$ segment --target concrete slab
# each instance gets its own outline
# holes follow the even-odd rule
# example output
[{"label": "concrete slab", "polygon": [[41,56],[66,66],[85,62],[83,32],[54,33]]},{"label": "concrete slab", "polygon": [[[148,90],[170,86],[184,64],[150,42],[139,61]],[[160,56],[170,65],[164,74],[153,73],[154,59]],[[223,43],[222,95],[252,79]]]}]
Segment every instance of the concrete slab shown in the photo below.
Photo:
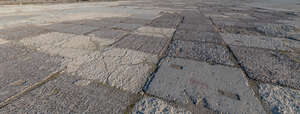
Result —
[{"label": "concrete slab", "polygon": [[77,73],[81,76],[85,78],[94,80],[98,80],[103,83],[132,92],[138,92],[142,87],[145,82],[147,77],[154,67],[154,64],[156,64],[158,58],[154,55],[148,54],[142,52],[134,51],[123,49],[112,49],[106,50],[102,55],[101,49],[104,49],[105,46],[110,44],[113,42],[104,39],[98,40],[89,37],[77,35],[73,35],[64,33],[51,33],[36,37],[22,40],[21,42],[30,47],[38,48],[42,51],[54,55],[58,55],[70,58],[72,60],[65,61],[65,63],[68,67],[67,71],[71,73]]},{"label": "concrete slab", "polygon": [[63,60],[65,60],[61,57],[57,57],[51,56],[41,53],[31,52],[33,53],[28,54],[25,56],[17,58],[4,62],[0,63],[0,94],[0,100],[3,101],[7,99],[8,97],[12,96],[21,91],[26,87],[35,83],[42,80],[43,78],[47,76],[51,73],[60,69],[61,69]]},{"label": "concrete slab", "polygon": [[225,12],[224,15],[226,16],[235,18],[240,19],[255,19],[255,17],[251,16],[252,15],[245,13],[247,12]]},{"label": "concrete slab", "polygon": [[[250,16],[255,17],[256,20],[260,22],[275,22],[275,21],[280,19],[284,19],[288,20],[290,18],[295,16],[291,13],[293,12],[288,11],[269,9],[260,7],[256,7],[256,8],[249,9],[251,10],[247,12],[248,11],[244,12],[250,15]],[[259,6],[258,4],[257,6]],[[250,7],[252,7],[251,5]]]},{"label": "concrete slab", "polygon": [[[234,26],[239,27],[254,27],[254,23],[253,22],[252,24],[253,20],[249,20],[247,21],[243,20],[243,21],[240,19],[228,17],[216,17],[216,16],[216,14],[214,18],[213,16],[212,19],[215,25],[216,23],[216,26],[221,27],[236,27]],[[218,16],[225,16],[223,15],[217,15]]]},{"label": "concrete slab", "polygon": [[[254,7],[248,4],[255,1],[219,0],[215,1],[183,0],[148,0],[144,1],[92,2],[85,2],[74,4],[55,4],[2,6],[0,12],[0,37],[1,41],[0,48],[0,73],[12,75],[13,79],[5,82],[4,86],[0,86],[0,93],[6,98],[20,90],[29,83],[31,84],[41,80],[43,73],[47,73],[52,67],[57,68],[67,65],[66,74],[58,79],[32,91],[16,101],[1,109],[1,113],[131,113],[137,100],[132,103],[128,98],[135,97],[136,93],[143,94],[141,90],[146,82],[151,86],[157,77],[160,83],[153,85],[159,89],[153,89],[165,94],[147,94],[143,96],[153,96],[150,98],[146,97],[138,103],[137,110],[141,112],[154,111],[174,113],[182,107],[195,114],[206,114],[212,112],[223,113],[264,113],[259,102],[255,98],[251,89],[247,88],[245,79],[230,56],[232,52],[228,50],[221,38],[216,32],[231,33],[239,34],[241,37],[229,39],[231,45],[240,48],[245,47],[262,50],[260,52],[243,50],[235,56],[241,61],[242,68],[261,84],[265,82],[299,89],[299,74],[300,52],[298,44],[299,22],[299,12],[282,10],[277,8],[269,9],[260,6]],[[167,54],[177,62],[167,61],[171,64],[166,64],[164,59],[156,67],[162,47],[167,47],[167,40],[171,40],[173,38]],[[45,65],[45,71],[38,70],[40,66],[52,57],[60,58],[57,64]],[[281,36],[282,40],[255,38],[249,36]],[[177,35],[173,36],[174,28],[178,19],[184,17],[176,31]],[[42,53],[31,60],[26,61],[28,56],[32,56],[32,53]],[[193,109],[207,109],[209,112],[194,112],[189,106]],[[280,111],[289,106],[283,99],[276,100],[285,105]],[[52,25],[54,29],[41,31]],[[18,32],[33,28],[32,32]],[[34,25],[43,25],[35,30]],[[63,33],[48,33],[56,30]],[[281,48],[280,52],[270,51]],[[151,72],[155,75],[151,85],[152,76]],[[265,110],[269,110],[267,106],[263,103]],[[147,27],[153,27],[153,30],[145,29]],[[283,97],[289,96],[283,92]],[[211,24],[217,24],[216,28]],[[244,39],[243,35],[249,35]],[[292,42],[286,42],[288,38]],[[167,76],[156,76],[162,74]],[[183,61],[182,64],[176,61]],[[274,102],[265,97],[268,101]],[[176,16],[172,14],[176,11]],[[136,27],[141,27],[141,31]],[[20,73],[23,69],[25,73]],[[19,76],[15,80],[14,76]]]},{"label": "concrete slab", "polygon": [[178,30],[175,34],[174,39],[179,40],[194,41],[205,42],[216,43],[221,44],[223,42],[222,39],[217,33],[213,32],[201,32],[189,31],[185,31]]},{"label": "concrete slab", "polygon": [[183,18],[184,17],[177,14],[167,13],[162,13],[161,16],[153,20],[152,21],[149,25],[150,26],[161,28],[176,28],[176,26],[180,23]]},{"label": "concrete slab", "polygon": [[131,18],[141,19],[146,20],[152,20],[159,16],[159,14],[157,13],[137,13],[139,14],[135,14],[128,16]]},{"label": "concrete slab", "polygon": [[127,17],[112,17],[110,18],[102,18],[101,21],[109,23],[122,23],[131,24],[135,24],[144,25],[151,22],[151,20],[146,19],[142,19]]},{"label": "concrete slab", "polygon": [[52,30],[56,32],[69,33],[75,34],[82,35],[84,34],[92,31],[98,29],[98,27],[94,27],[85,25],[79,25],[69,24],[59,23],[55,23],[57,24],[54,24],[50,25],[44,27],[51,30]]},{"label": "concrete slab", "polygon": [[82,78],[67,75],[63,74],[56,79],[51,81],[32,91],[22,97],[18,99],[14,102],[1,109],[0,108],[0,113],[112,113],[117,114],[126,112],[128,106],[134,103],[138,97],[137,95],[131,94],[127,92],[121,91],[116,90],[96,83],[91,83],[86,86],[78,86],[74,83]]},{"label": "concrete slab", "polygon": [[155,37],[170,38],[172,37],[174,32],[175,32],[175,29],[169,28],[159,28],[147,26],[144,26],[139,28],[133,33],[135,34],[149,36]]},{"label": "concrete slab", "polygon": [[289,25],[293,26],[297,28],[300,28],[300,18],[298,17],[299,18],[295,18],[288,20],[277,20],[277,22],[278,22]]},{"label": "concrete slab", "polygon": [[295,0],[288,0],[284,1],[276,0],[268,0],[264,1],[259,1],[252,3],[248,4],[249,6],[253,6],[258,7],[264,9],[269,9],[281,11],[295,11],[299,12],[300,10],[298,7],[299,5],[299,1]]},{"label": "concrete slab", "polygon": [[80,23],[82,25],[86,25],[94,27],[102,28],[119,29],[127,31],[131,31],[136,29],[149,22],[149,20],[140,19],[124,17],[111,17],[109,18],[103,18],[96,20],[81,20],[76,22],[71,22],[72,24],[76,24]]},{"label": "concrete slab", "polygon": [[113,45],[113,47],[122,48],[132,49],[133,50],[140,51],[148,53],[153,53],[151,54],[159,55],[160,53],[167,44],[168,39],[164,38],[156,37],[147,36],[139,35],[132,34],[132,35],[127,36],[118,42]]},{"label": "concrete slab", "polygon": [[84,63],[79,68],[76,73],[80,76],[87,79],[96,80],[101,83],[107,84],[107,85],[118,88],[134,93],[140,92],[142,88],[147,79],[147,78],[154,69],[158,59],[156,55],[125,49],[112,48],[107,50],[101,54],[97,52],[93,53],[89,55],[77,58],[74,62],[78,62],[83,61]]},{"label": "concrete slab", "polygon": [[178,25],[177,30],[186,31],[202,32],[213,32],[215,31],[212,25],[208,24],[207,25],[201,24],[197,25],[199,24],[179,24],[179,27]]},{"label": "concrete slab", "polygon": [[[101,19],[86,19],[82,20],[70,21],[61,22],[64,24],[69,24],[78,25],[82,25],[94,27],[99,28],[104,28],[113,26],[116,22],[107,21],[112,18],[103,18],[105,19],[99,18]],[[55,25],[58,26],[60,25]],[[112,19],[114,19],[113,17]],[[53,28],[55,28],[54,26]]]},{"label": "concrete slab", "polygon": [[259,49],[241,47],[235,46],[231,46],[231,48],[234,54],[238,59],[241,64],[246,71],[249,77],[256,80],[260,80],[260,81],[283,85],[295,88],[300,88],[299,83],[300,85],[300,77],[299,79],[300,71],[300,64],[299,63],[288,56],[288,53],[282,53],[275,51],[270,51]]},{"label": "concrete slab", "polygon": [[167,113],[174,114],[191,114],[193,113],[183,108],[177,108],[159,99],[151,97],[145,97],[137,103],[136,104],[133,109],[132,112],[134,114],[134,113],[137,114],[144,113],[142,114],[158,113],[169,114]]},{"label": "concrete slab", "polygon": [[53,32],[51,33],[45,34],[35,37],[24,39],[20,41],[20,42],[26,46],[33,48],[35,48],[40,51],[45,52],[52,55],[57,55],[65,57],[74,58],[82,56],[92,52],[96,50],[101,50],[107,46],[113,43],[113,40],[109,39],[102,39],[98,38],[72,34],[64,33]]},{"label": "concrete slab", "polygon": [[222,37],[227,44],[232,45],[240,46],[253,47],[270,49],[275,50],[292,51],[294,50],[292,49],[300,49],[300,42],[294,42],[296,41],[281,38],[277,38],[261,36],[251,36],[247,35],[231,34],[221,34]]},{"label": "concrete slab", "polygon": [[115,24],[110,28],[114,29],[118,29],[127,31],[131,31],[135,30],[143,25],[137,24],[133,24],[121,23],[117,23]]},{"label": "concrete slab", "polygon": [[184,19],[182,23],[185,24],[200,25],[206,25],[211,24],[209,19],[204,16],[204,15],[197,11],[183,11],[179,14],[185,17],[184,18]]},{"label": "concrete slab", "polygon": [[[236,68],[227,67],[219,65],[210,65],[204,62],[199,62],[191,60],[175,58],[166,58],[162,63],[152,82],[150,84],[147,93],[173,101],[180,103],[189,104],[189,103],[194,104],[203,105],[214,110],[231,113],[242,113],[246,112],[257,113],[265,113],[263,109],[258,100],[254,97],[254,93],[251,89],[247,87],[247,83],[246,79],[244,75],[240,69]],[[177,69],[179,68],[173,66],[181,66],[181,69]]]},{"label": "concrete slab", "polygon": [[208,62],[212,64],[217,64],[234,65],[234,63],[231,58],[231,56],[228,50],[223,46],[212,43],[204,43],[193,41],[187,41],[175,40],[171,45],[171,46],[169,49],[169,56],[174,57],[178,57],[183,58],[196,60],[200,61],[204,61]]},{"label": "concrete slab", "polygon": [[34,16],[35,15],[15,15],[11,16],[4,16],[0,17],[0,25],[7,23],[8,23],[21,20],[27,19]]},{"label": "concrete slab", "polygon": [[[266,20],[252,19],[237,19],[233,18],[229,17],[231,18],[213,18],[213,19],[217,26],[221,28],[227,32],[232,33],[238,34],[257,35],[262,35],[270,37],[286,37],[290,32],[294,32],[297,31],[295,25],[291,24],[292,25],[286,24],[281,24],[281,22],[277,21]],[[268,12],[263,12],[266,13]],[[263,15],[265,14],[260,14]]]},{"label": "concrete slab", "polygon": [[236,23],[227,22],[223,22],[225,23],[219,24],[218,28],[221,33],[239,34],[245,35],[256,36],[264,36],[264,34],[260,32],[258,32],[254,26],[250,26],[249,24],[240,24],[236,25]]},{"label": "concrete slab", "polygon": [[74,21],[88,19],[106,18],[111,17],[127,17],[130,15],[128,14],[117,12],[103,12],[106,10],[113,10],[115,9],[104,7],[103,6],[101,10],[103,10],[100,14],[99,11],[96,10],[100,8],[94,8],[96,9],[90,8],[76,8],[64,10],[56,10],[56,13],[49,13],[49,12],[39,15],[41,16],[36,16],[31,18],[25,21],[27,21],[36,24],[46,25],[54,23],[60,23],[68,21]]},{"label": "concrete slab", "polygon": [[288,88],[281,87],[268,84],[260,84],[259,87],[259,93],[261,97],[267,104],[269,108],[270,112],[274,113],[274,114],[278,113],[287,114],[292,114],[292,113],[296,114],[300,112],[300,92],[299,90],[295,90]]},{"label": "concrete slab", "polygon": [[127,32],[120,30],[115,30],[107,28],[103,28],[103,29],[98,30],[90,33],[90,34],[87,35],[92,36],[104,39],[109,39],[115,41],[119,40],[120,39],[125,35],[127,34]]},{"label": "concrete slab", "polygon": [[6,62],[12,60],[17,59],[15,58],[21,57],[27,54],[28,53],[30,52],[25,48],[25,47],[13,45],[11,44],[3,44],[1,45],[0,46],[0,63]]},{"label": "concrete slab", "polygon": [[[182,24],[191,25],[203,25],[201,26],[207,25],[211,25],[211,23],[208,17],[207,19],[204,15],[200,14],[201,15],[197,14],[193,15],[189,14],[191,15],[184,16],[184,20],[183,20]],[[205,29],[201,29],[199,30],[203,30]]]},{"label": "concrete slab", "polygon": [[282,24],[258,24],[257,23],[256,28],[257,31],[262,33],[267,36],[276,37],[286,37],[288,33],[289,32],[293,32],[297,31],[295,27],[290,25]]},{"label": "concrete slab", "polygon": [[41,34],[50,32],[50,31],[40,27],[32,25],[26,25],[22,26],[9,28],[6,28],[0,29],[0,37],[1,39],[12,40],[20,40],[24,38],[29,37],[37,36]]}]

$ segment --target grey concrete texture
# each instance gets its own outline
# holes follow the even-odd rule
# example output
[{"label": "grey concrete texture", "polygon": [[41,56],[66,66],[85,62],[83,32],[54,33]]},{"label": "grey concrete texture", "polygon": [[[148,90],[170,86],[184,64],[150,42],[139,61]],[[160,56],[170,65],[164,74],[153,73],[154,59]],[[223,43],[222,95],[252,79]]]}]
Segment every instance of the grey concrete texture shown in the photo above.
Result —
[{"label": "grey concrete texture", "polygon": [[186,24],[182,23],[184,24],[180,24],[177,29],[180,30],[184,31],[188,31],[203,32],[213,32],[215,31],[212,25],[210,24]]},{"label": "grey concrete texture", "polygon": [[136,104],[132,112],[133,114],[136,113],[144,113],[148,114],[153,113],[153,114],[157,113],[170,114],[191,114],[193,113],[185,109],[181,108],[177,108],[159,99],[151,97],[145,97]]},{"label": "grey concrete texture", "polygon": [[139,92],[146,81],[147,77],[153,70],[158,59],[157,55],[132,50],[116,48],[106,48],[114,42],[109,39],[102,39],[98,38],[72,34],[62,33],[53,32],[53,33],[46,34],[31,38],[28,38],[21,41],[24,45],[31,48],[35,48],[39,50],[47,53],[51,55],[56,55],[61,56],[66,58],[67,60],[64,61],[64,65],[68,66],[67,72],[74,74],[74,73],[87,79],[98,80],[99,82],[107,84],[114,87],[123,89],[135,93]]},{"label": "grey concrete texture", "polygon": [[46,26],[45,27],[45,28],[58,32],[66,33],[70,33],[75,34],[82,35],[94,30],[98,29],[99,28],[85,25],[83,25],[67,24],[63,23],[56,23],[58,24],[53,24]]},{"label": "grey concrete texture", "polygon": [[115,29],[117,29],[127,31],[131,31],[135,30],[143,25],[137,24],[131,24],[123,23],[119,23],[117,24],[116,24],[110,28]]},{"label": "grey concrete texture", "polygon": [[[224,4],[218,4],[218,6],[214,6],[212,7],[216,7],[217,12],[221,13],[226,16],[232,16],[231,18],[250,19],[254,21],[265,22],[269,23],[278,20],[282,19],[287,20],[292,18],[297,17],[296,13],[290,10],[283,10],[279,8],[276,10],[270,8],[262,7],[254,7],[254,9],[252,5],[243,5],[232,7],[229,6]],[[206,4],[201,7],[209,7],[214,4]],[[211,9],[212,8],[208,9],[211,10]],[[217,10],[220,9],[222,10]],[[237,4],[239,4],[238,2]],[[214,5],[216,5],[215,3]],[[217,8],[218,7],[220,8]]]},{"label": "grey concrete texture", "polygon": [[262,98],[269,106],[270,109],[272,113],[292,114],[296,114],[300,112],[300,92],[299,90],[295,90],[288,88],[277,86],[272,85],[268,84],[260,84],[259,87],[259,94]]},{"label": "grey concrete texture", "polygon": [[258,48],[262,48],[275,50],[290,51],[294,51],[300,48],[300,42],[294,41],[294,40],[279,38],[270,37],[260,36],[253,36],[234,34],[221,34],[222,37],[226,43],[230,45],[241,46]]},{"label": "grey concrete texture", "polygon": [[147,20],[135,18],[127,17],[109,17],[105,18],[94,19],[84,20],[80,20],[67,22],[63,22],[63,23],[70,24],[81,25],[85,25],[93,27],[96,27],[101,29],[105,28],[110,29],[118,29],[126,31],[132,31],[148,23],[150,23],[151,20]]},{"label": "grey concrete texture", "polygon": [[[111,27],[115,24],[120,22],[119,21],[115,21],[115,18],[107,18],[109,19],[103,18],[105,19],[86,19],[82,20],[68,21],[62,22],[62,24],[68,24],[79,25],[83,25],[99,28],[106,28]],[[114,21],[109,21],[109,20],[113,20]]]},{"label": "grey concrete texture", "polygon": [[142,35],[156,37],[160,37],[168,39],[172,38],[173,35],[176,29],[172,28],[168,28],[154,27],[148,26],[144,26],[137,29],[137,30],[133,32],[133,34]]},{"label": "grey concrete texture", "polygon": [[235,18],[231,18],[231,16],[228,16],[220,14],[211,14],[209,15],[208,13],[208,16],[210,16],[216,26],[221,27],[231,27],[235,26],[242,27],[252,27],[254,26],[253,23],[247,23],[247,20],[246,22],[239,20],[241,19]]},{"label": "grey concrete texture", "polygon": [[92,36],[99,38],[106,39],[110,39],[116,41],[120,40],[121,38],[127,34],[127,32],[120,30],[116,30],[105,28],[101,28],[103,29],[99,29],[89,33],[89,34],[87,35]]},{"label": "grey concrete texture", "polygon": [[150,53],[158,55],[161,53],[162,53],[163,50],[168,41],[168,39],[164,38],[157,37],[153,36],[154,37],[149,36],[145,36],[141,35],[130,34],[113,45],[113,47],[120,48],[125,48],[140,51],[148,53]]},{"label": "grey concrete texture", "polygon": [[[254,0],[200,0],[135,0],[133,1],[96,2],[64,3],[66,4],[2,5],[0,10],[0,113],[8,114],[23,113],[125,113],[164,113],[208,114],[231,113],[253,114],[276,113],[299,113],[299,74],[300,52],[299,47],[300,9],[298,0]],[[60,71],[57,75],[54,71]]]},{"label": "grey concrete texture", "polygon": [[139,99],[139,96],[125,92],[119,91],[98,83],[90,81],[92,82],[84,85],[80,85],[76,84],[83,79],[77,76],[72,76],[65,74],[61,74],[58,78],[52,80],[38,88],[23,96],[23,97],[8,105],[4,108],[0,109],[0,113],[109,113],[118,114],[128,112],[128,107],[138,99]]},{"label": "grey concrete texture", "polygon": [[293,32],[299,31],[300,29],[290,25],[282,24],[259,24],[257,25],[256,26],[256,30],[261,33],[267,36],[276,37],[287,37],[288,33]]},{"label": "grey concrete texture", "polygon": [[231,65],[235,65],[231,56],[228,49],[226,47],[212,43],[203,43],[195,41],[187,41],[175,40],[175,42],[174,40],[169,48],[169,56],[174,57],[184,58],[191,59],[195,60],[208,62],[212,64],[218,64]]},{"label": "grey concrete texture", "polygon": [[200,25],[207,25],[211,24],[210,20],[205,16],[201,13],[197,11],[183,11],[179,14],[184,16],[184,18],[182,22],[184,24]]},{"label": "grey concrete texture", "polygon": [[0,29],[0,37],[1,39],[12,40],[20,40],[27,37],[31,37],[39,35],[45,33],[51,32],[51,30],[48,30],[44,28],[38,26],[30,25],[23,25],[25,26],[17,27],[12,27],[4,29]]},{"label": "grey concrete texture", "polygon": [[[71,66],[79,64],[80,65],[76,73],[80,76],[87,79],[96,80],[100,83],[106,84],[110,86],[134,93],[137,93],[141,91],[150,73],[154,71],[155,65],[157,63],[158,59],[157,55],[132,50],[116,48],[111,48],[113,49],[108,49],[101,54],[98,52],[91,53],[90,55],[83,56],[78,58],[69,65]],[[80,63],[84,63],[81,66]]]},{"label": "grey concrete texture", "polygon": [[252,9],[246,11],[238,9],[238,10],[231,9],[227,8],[223,9],[225,10],[220,10],[220,14],[212,15],[212,19],[216,25],[220,28],[222,32],[235,33],[235,34],[256,35],[264,35],[270,37],[278,37],[287,38],[290,34],[295,32],[299,32],[299,26],[297,29],[297,25],[289,23],[289,24],[280,22],[283,20],[294,20],[294,18],[297,18],[297,14],[293,12],[289,11],[272,11],[274,10],[260,8]]},{"label": "grey concrete texture", "polygon": [[281,19],[283,19],[287,20],[292,18],[297,17],[296,13],[295,13],[292,11],[280,10],[282,11],[278,10],[280,11],[269,10],[266,8],[267,9],[261,8],[261,9],[259,8],[255,11],[253,12],[257,12],[250,15],[253,16],[257,18],[257,20],[262,20],[269,21],[269,22]]},{"label": "grey concrete texture", "polygon": [[52,33],[43,34],[39,36],[24,39],[20,41],[20,43],[30,48],[33,48],[43,52],[45,52],[51,55],[57,55],[70,58],[74,58],[86,55],[96,50],[101,50],[103,49],[114,42],[112,39],[101,39],[99,38],[73,34],[65,33],[52,32]]},{"label": "grey concrete texture", "polygon": [[0,20],[1,18],[0,23],[9,23],[11,21],[16,21],[20,19],[27,19],[35,16],[33,15],[18,15],[14,16],[3,16],[0,18]]},{"label": "grey concrete texture", "polygon": [[[300,20],[299,16],[298,18],[293,18],[289,20],[279,20],[276,22],[280,22],[280,23],[289,25],[293,26],[297,28],[300,28],[299,18]],[[298,13],[298,15],[299,15],[299,14]]]},{"label": "grey concrete texture", "polygon": [[108,22],[117,23],[121,23],[132,24],[136,24],[143,25],[148,24],[153,20],[143,19],[135,18],[128,16],[130,17],[114,17],[102,18],[101,21],[108,23]]},{"label": "grey concrete texture", "polygon": [[299,62],[295,61],[293,57],[287,52],[283,52],[267,50],[260,49],[250,48],[235,46],[231,46],[231,48],[234,54],[235,54],[242,66],[245,70],[250,78],[264,82],[268,82],[270,83],[283,85],[295,88],[300,88],[299,83],[300,83],[299,76],[300,72],[299,71]]},{"label": "grey concrete texture", "polygon": [[176,28],[177,25],[183,20],[183,16],[179,15],[181,14],[169,13],[163,13],[159,15],[162,15],[158,17],[152,21],[149,25],[150,26],[164,28]]},{"label": "grey concrete texture", "polygon": [[40,81],[45,77],[52,72],[53,72],[62,68],[62,63],[64,59],[61,57],[50,56],[46,54],[42,53],[32,52],[32,51],[22,56],[20,55],[14,59],[4,62],[0,63],[0,67],[1,71],[0,73],[1,81],[0,79],[1,85],[0,84],[1,94],[0,98],[2,102],[3,101],[5,100],[9,97],[16,94],[17,93],[22,90],[26,87]]},{"label": "grey concrete texture", "polygon": [[247,25],[243,25],[237,24],[239,25],[233,24],[230,22],[225,22],[224,21],[225,25],[221,24],[222,25],[217,26],[219,31],[222,33],[238,34],[245,35],[254,35],[259,36],[259,35],[263,36],[264,34],[261,33],[256,30],[255,27]]},{"label": "grey concrete texture", "polygon": [[203,105],[206,107],[222,112],[237,113],[249,112],[254,113],[265,113],[263,109],[258,100],[254,97],[254,93],[251,89],[247,87],[247,82],[245,77],[241,70],[237,68],[226,67],[218,65],[211,65],[207,63],[194,61],[193,60],[174,58],[166,58],[162,63],[153,80],[149,86],[149,88],[146,92],[152,95],[159,96],[165,99],[181,103]]},{"label": "grey concrete texture", "polygon": [[219,35],[214,32],[201,32],[189,31],[185,31],[177,30],[174,36],[174,39],[177,40],[181,40],[186,41],[184,40],[191,41],[196,41],[203,42],[214,43],[221,44],[223,43],[222,39]]},{"label": "grey concrete texture", "polygon": [[2,44],[0,46],[0,63],[6,62],[17,58],[17,57],[21,57],[27,54],[28,54],[28,50],[25,48],[21,46],[17,46],[12,44],[7,41],[4,41],[8,43]]},{"label": "grey concrete texture", "polygon": [[299,31],[299,29],[291,25],[281,24],[272,24],[256,23],[254,22],[250,24],[243,24],[245,23],[240,24],[239,22],[224,22],[225,25],[222,25],[222,24],[218,26],[220,31],[223,33],[227,34],[229,33],[233,34],[237,34],[249,36],[264,36],[270,38],[282,38],[294,40],[298,41],[298,37],[297,35]]}]

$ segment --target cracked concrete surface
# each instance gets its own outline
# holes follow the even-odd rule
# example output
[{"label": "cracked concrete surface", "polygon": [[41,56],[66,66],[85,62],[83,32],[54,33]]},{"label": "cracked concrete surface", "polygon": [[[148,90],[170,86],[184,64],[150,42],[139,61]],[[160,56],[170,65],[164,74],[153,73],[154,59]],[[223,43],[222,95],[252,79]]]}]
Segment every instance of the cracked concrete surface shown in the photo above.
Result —
[{"label": "cracked concrete surface", "polygon": [[228,50],[224,46],[216,44],[210,43],[203,43],[195,41],[187,41],[175,40],[171,45],[169,51],[169,56],[174,57],[184,58],[191,59],[208,62],[212,64],[217,64],[234,65],[234,63]]},{"label": "cracked concrete surface", "polygon": [[300,47],[300,42],[296,42],[292,40],[279,38],[275,38],[262,36],[251,36],[245,35],[227,34],[222,34],[221,33],[222,37],[227,44],[232,45],[240,46],[262,48],[276,50],[288,51],[292,51],[295,49],[299,49]]},{"label": "cracked concrete surface", "polygon": [[232,46],[232,48],[233,52],[237,54],[236,55],[241,64],[244,68],[250,78],[258,80],[265,82],[270,82],[275,84],[279,84],[292,87],[295,88],[300,88],[299,83],[299,66],[300,64],[285,54],[289,54],[280,52],[267,50],[257,49],[248,49],[244,47],[240,47]]},{"label": "cracked concrete surface", "polygon": [[[241,70],[234,68],[226,67],[218,65],[210,65],[206,63],[198,62],[190,60],[181,59],[175,58],[168,58],[163,61],[158,72],[156,74],[156,78],[152,82],[149,88],[148,93],[157,96],[159,96],[172,101],[189,104],[187,103],[193,102],[196,104],[201,104],[201,102],[206,102],[207,107],[223,112],[236,113],[250,112],[257,113],[264,113],[263,109],[258,100],[254,97],[254,93],[251,89],[247,87],[245,77],[243,75]],[[182,69],[176,69],[170,65],[178,65],[182,67]],[[237,107],[233,109],[232,107]]]},{"label": "cracked concrete surface", "polygon": [[300,110],[299,103],[300,95],[300,91],[298,90],[293,90],[288,88],[284,88],[279,86],[276,86],[268,84],[260,84],[259,87],[259,93],[262,97],[262,99],[266,101],[270,106],[272,114],[273,113],[282,113],[286,114],[291,113],[298,113]]},{"label": "cracked concrete surface", "polygon": [[[255,0],[188,0],[131,0],[129,1],[97,2],[88,2],[57,4],[1,5],[0,11],[0,113],[10,114],[21,113],[92,113],[133,114],[154,113],[171,114],[175,113],[184,114],[217,114],[221,113],[240,114],[296,114],[300,113],[299,109],[300,59],[300,22],[300,9],[298,0],[267,0],[263,1]],[[53,78],[47,78],[52,74],[56,74]]]},{"label": "cracked concrete surface", "polygon": [[143,86],[146,81],[148,75],[154,70],[155,64],[158,60],[157,56],[141,52],[131,50],[121,49],[116,48],[114,49],[110,49],[106,51],[101,54],[95,53],[90,56],[85,57],[93,58],[90,62],[80,59],[75,61],[83,61],[88,63],[83,64],[79,71],[77,71],[78,75],[84,78],[95,80],[108,85],[135,93],[139,92]]},{"label": "cracked concrete surface", "polygon": [[82,56],[83,56],[92,52],[95,50],[102,50],[100,49],[114,42],[108,39],[101,39],[93,37],[78,35],[63,33],[53,32],[30,38],[26,38],[20,41],[20,43],[24,44],[26,46],[30,47],[35,48],[40,51],[42,51],[48,53],[52,55],[57,55],[70,58],[76,58]]},{"label": "cracked concrete surface", "polygon": [[191,112],[184,109],[177,108],[167,104],[167,103],[163,101],[156,98],[149,97],[145,97],[137,103],[132,112],[133,113],[148,113],[146,114],[155,113],[162,113],[185,114],[191,114]]},{"label": "cracked concrete surface", "polygon": [[141,27],[137,29],[134,33],[135,34],[149,36],[160,37],[164,38],[168,38],[172,37],[173,33],[174,33],[175,29],[169,28],[162,28],[152,27],[144,26],[146,27]]}]

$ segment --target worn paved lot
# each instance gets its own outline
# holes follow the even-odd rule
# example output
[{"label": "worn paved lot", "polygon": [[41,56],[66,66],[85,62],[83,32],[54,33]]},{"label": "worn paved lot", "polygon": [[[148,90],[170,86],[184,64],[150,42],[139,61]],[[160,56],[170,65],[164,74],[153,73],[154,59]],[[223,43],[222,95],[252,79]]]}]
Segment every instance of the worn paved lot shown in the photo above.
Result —
[{"label": "worn paved lot", "polygon": [[279,0],[267,0],[263,1],[245,0],[136,0],[132,1],[92,2],[63,4],[21,5],[0,6],[0,114],[6,114],[43,113],[41,114],[64,113],[139,114],[193,114],[227,113],[232,114],[300,114],[300,2],[296,0],[288,0],[284,2]]}]

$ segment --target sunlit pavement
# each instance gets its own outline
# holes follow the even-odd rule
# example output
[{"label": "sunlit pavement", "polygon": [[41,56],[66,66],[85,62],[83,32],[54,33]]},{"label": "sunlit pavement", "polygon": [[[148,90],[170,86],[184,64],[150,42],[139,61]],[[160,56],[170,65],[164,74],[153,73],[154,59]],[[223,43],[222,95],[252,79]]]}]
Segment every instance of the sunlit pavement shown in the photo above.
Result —
[{"label": "sunlit pavement", "polygon": [[264,1],[214,0],[201,1],[195,0],[190,1],[178,0],[138,0],[136,1],[92,2],[57,4],[23,5],[6,5],[0,7],[0,113],[6,114],[27,113],[96,113],[110,114],[131,113],[141,114],[156,113],[202,114],[213,113],[248,114],[295,114],[300,113],[300,2],[291,0],[285,2],[273,0]]}]

